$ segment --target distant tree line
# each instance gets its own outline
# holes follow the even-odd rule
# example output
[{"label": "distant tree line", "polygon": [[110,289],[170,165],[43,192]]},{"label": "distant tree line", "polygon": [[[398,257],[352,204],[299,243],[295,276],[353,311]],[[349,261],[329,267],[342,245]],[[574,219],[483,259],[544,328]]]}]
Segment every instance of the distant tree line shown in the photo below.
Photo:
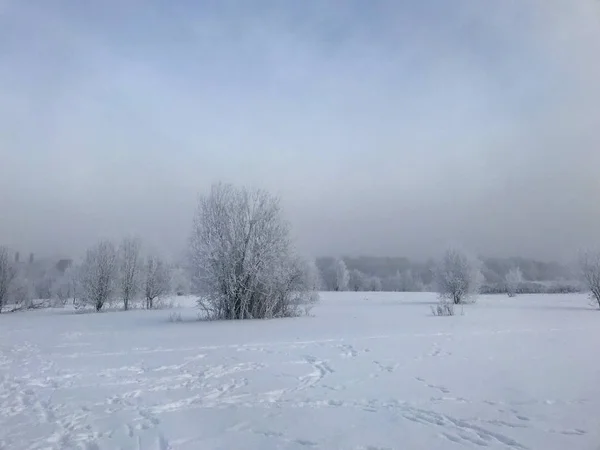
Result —
[{"label": "distant tree line", "polygon": [[[322,289],[326,291],[379,291],[415,292],[436,290],[436,270],[438,263],[432,259],[422,262],[403,257],[383,257],[362,256],[341,258],[329,257],[321,257],[316,260],[322,282]],[[519,257],[505,258],[484,258],[479,258],[482,277],[480,289],[481,294],[497,294],[572,293],[581,292],[584,288],[577,269],[554,262],[546,262]]]}]

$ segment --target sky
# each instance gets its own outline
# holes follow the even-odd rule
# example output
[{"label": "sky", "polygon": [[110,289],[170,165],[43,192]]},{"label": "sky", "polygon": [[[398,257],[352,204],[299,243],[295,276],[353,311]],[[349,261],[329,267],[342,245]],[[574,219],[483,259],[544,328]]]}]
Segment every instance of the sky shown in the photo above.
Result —
[{"label": "sky", "polygon": [[280,197],[300,250],[311,255],[435,256],[448,245],[459,245],[479,254],[564,260],[583,248],[600,245],[600,2],[595,0],[424,0],[189,1],[145,0],[86,2],[73,0],[0,0],[0,242],[24,253],[78,255],[99,239],[135,234],[162,251],[177,254],[185,249],[198,196],[218,181],[267,190]]}]

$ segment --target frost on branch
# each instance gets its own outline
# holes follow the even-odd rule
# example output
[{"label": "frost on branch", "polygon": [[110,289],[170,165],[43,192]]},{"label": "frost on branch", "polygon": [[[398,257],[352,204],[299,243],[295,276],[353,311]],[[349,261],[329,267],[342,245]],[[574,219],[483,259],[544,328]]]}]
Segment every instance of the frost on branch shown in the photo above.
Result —
[{"label": "frost on branch", "polygon": [[465,253],[455,249],[449,249],[445,253],[437,268],[436,279],[437,288],[440,297],[451,301],[455,304],[463,304],[470,300],[474,301],[479,292],[483,277],[480,270],[481,263],[476,259],[471,257]]},{"label": "frost on branch", "polygon": [[190,264],[194,292],[200,296],[199,305],[209,318],[226,319],[251,319],[295,316],[300,313],[302,306],[317,301],[314,291],[318,282],[313,266],[295,255],[291,242],[289,227],[283,219],[279,200],[262,190],[249,190],[219,183],[212,186],[210,194],[200,197],[190,240]]}]

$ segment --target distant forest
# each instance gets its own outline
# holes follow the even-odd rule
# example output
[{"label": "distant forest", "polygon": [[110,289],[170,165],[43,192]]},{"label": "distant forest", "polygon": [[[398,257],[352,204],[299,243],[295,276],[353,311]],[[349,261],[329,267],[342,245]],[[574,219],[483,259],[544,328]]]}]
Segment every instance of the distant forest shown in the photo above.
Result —
[{"label": "distant forest", "polygon": [[[370,291],[374,290],[393,291],[429,291],[433,290],[436,261],[432,259],[420,263],[403,257],[381,257],[361,256],[340,258],[328,257],[318,258],[316,262],[322,279],[322,289],[336,291],[337,283],[336,266],[341,261],[345,264],[348,274],[347,290]],[[523,281],[519,289],[521,293],[561,293],[578,292],[582,289],[576,275],[571,267],[554,262],[545,262],[519,257],[510,258],[480,258],[482,263],[481,271],[484,277],[483,293],[501,293],[505,291],[505,277],[512,268],[519,268],[523,276]]]}]

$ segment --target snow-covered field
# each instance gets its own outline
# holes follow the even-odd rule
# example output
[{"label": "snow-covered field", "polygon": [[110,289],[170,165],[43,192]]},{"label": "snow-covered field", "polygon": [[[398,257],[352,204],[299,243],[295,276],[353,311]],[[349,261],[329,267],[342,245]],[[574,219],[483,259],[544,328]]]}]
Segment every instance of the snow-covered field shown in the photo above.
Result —
[{"label": "snow-covered field", "polygon": [[565,450],[600,450],[600,312],[592,309],[584,295],[556,296],[482,297],[478,304],[466,307],[464,316],[431,317],[429,304],[435,302],[434,294],[370,293],[326,293],[309,318],[230,323],[193,321],[197,312],[191,307],[180,308],[184,322],[168,322],[169,310],[75,314],[68,310],[49,310],[0,315],[0,449],[306,449],[463,449],[467,448]]}]

